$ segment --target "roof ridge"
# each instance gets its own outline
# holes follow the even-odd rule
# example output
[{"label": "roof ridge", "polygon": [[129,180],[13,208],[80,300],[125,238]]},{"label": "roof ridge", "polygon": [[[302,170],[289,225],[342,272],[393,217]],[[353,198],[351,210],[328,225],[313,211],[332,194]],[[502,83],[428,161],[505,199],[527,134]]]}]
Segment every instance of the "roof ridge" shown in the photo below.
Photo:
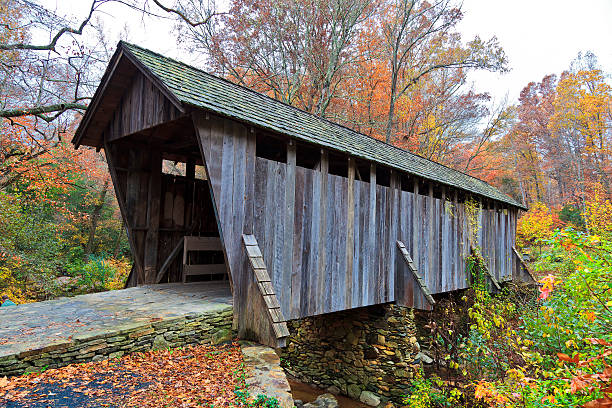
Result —
[{"label": "roof ridge", "polygon": [[[231,81],[227,79],[210,73],[202,69],[143,47],[121,40],[118,45],[132,54],[132,49],[148,54],[160,59],[172,62],[178,65],[204,75],[214,80],[221,81],[241,91],[246,91],[259,98],[263,98],[274,103],[283,105],[302,115],[306,114],[311,118],[316,121],[324,122],[334,128],[343,129],[359,136],[375,142],[386,147],[390,147],[406,155],[449,170],[467,177],[483,185],[494,189],[508,200],[507,202],[514,205],[523,206],[513,198],[500,191],[498,188],[479,178],[464,172],[427,158],[410,151],[357,131],[347,126],[316,115],[257,91]],[[450,180],[446,183],[440,180],[442,184],[454,185]],[[461,190],[466,188],[459,187]],[[475,193],[481,195],[483,193]]]}]

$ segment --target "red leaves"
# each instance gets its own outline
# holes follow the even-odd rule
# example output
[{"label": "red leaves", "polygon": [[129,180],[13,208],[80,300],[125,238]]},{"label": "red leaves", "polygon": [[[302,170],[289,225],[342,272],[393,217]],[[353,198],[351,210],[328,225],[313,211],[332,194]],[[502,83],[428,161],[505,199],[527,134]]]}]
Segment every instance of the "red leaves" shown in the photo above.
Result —
[{"label": "red leaves", "polygon": [[612,408],[612,398],[608,397],[609,396],[604,396],[604,397],[588,402],[582,406],[585,408]]},{"label": "red leaves", "polygon": [[587,374],[579,374],[574,376],[571,380],[570,384],[572,393],[582,392],[593,393],[597,391],[603,392],[604,396],[589,402],[582,406],[585,408],[612,408],[612,366],[608,365],[606,358],[612,355],[612,343],[600,338],[586,338],[585,341],[590,344],[605,347],[604,350],[595,356],[582,361],[577,353],[572,359],[566,354],[557,352],[558,360],[575,364],[579,367],[589,368],[594,371],[601,365],[595,365],[602,362],[603,366],[603,371]]},{"label": "red leaves", "polygon": [[548,275],[541,280],[537,281],[543,285],[539,288],[540,293],[539,298],[539,299],[544,300],[548,298],[552,292],[554,288],[554,286],[558,283],[556,280],[555,276],[551,275]]},{"label": "red leaves", "polygon": [[35,400],[43,406],[52,406],[53,397],[60,394],[76,396],[86,402],[88,406],[103,406],[111,402],[117,406],[142,408],[163,406],[182,407],[210,406],[221,407],[240,406],[233,390],[244,385],[241,378],[242,355],[237,345],[221,346],[202,345],[193,347],[133,354],[117,360],[107,360],[49,370],[39,374],[10,378],[0,378],[0,403],[10,401],[22,403]]},{"label": "red leaves", "polygon": [[594,345],[599,345],[608,347],[612,347],[612,343],[606,341],[602,339],[596,338],[586,338],[585,341],[590,343]]},{"label": "red leaves", "polygon": [[561,353],[557,353],[559,360],[572,363],[578,363],[579,361],[579,357],[576,353],[573,358],[570,358],[567,354]]}]

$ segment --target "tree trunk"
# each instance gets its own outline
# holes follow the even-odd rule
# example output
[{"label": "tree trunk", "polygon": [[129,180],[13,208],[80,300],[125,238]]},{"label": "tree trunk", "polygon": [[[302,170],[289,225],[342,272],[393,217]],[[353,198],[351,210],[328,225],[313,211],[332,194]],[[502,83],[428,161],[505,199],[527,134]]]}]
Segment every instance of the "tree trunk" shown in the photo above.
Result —
[{"label": "tree trunk", "polygon": [[114,244],[113,254],[113,258],[118,258],[120,247],[121,239],[123,235],[125,227],[125,222],[122,217],[121,226],[118,232],[117,237]]},{"label": "tree trunk", "polygon": [[108,189],[109,182],[108,178],[105,181],[98,200],[95,205],[91,216],[91,220],[88,241],[85,250],[85,255],[88,255],[92,253],[95,239],[95,234],[100,217],[102,208],[104,207],[105,199]]}]

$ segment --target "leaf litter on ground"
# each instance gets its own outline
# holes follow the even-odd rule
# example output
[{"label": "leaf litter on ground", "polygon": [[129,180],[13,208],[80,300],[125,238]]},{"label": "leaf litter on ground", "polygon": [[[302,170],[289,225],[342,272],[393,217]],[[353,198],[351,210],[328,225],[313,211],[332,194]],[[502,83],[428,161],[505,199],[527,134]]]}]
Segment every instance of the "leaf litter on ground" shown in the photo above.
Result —
[{"label": "leaf litter on ground", "polygon": [[244,381],[242,373],[242,356],[239,346],[235,343],[221,346],[201,345],[131,354],[121,358],[78,364],[17,377],[0,378],[0,405],[8,408],[77,407],[199,407],[204,406],[235,407],[243,404],[234,391],[244,389]]}]

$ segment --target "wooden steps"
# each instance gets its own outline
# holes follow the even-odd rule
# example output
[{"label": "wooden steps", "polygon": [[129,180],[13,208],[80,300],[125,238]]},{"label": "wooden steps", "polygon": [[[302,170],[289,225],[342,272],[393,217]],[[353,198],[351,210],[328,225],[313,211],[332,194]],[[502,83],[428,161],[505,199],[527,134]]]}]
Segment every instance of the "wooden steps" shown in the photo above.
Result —
[{"label": "wooden steps", "polygon": [[[279,302],[264,262],[262,254],[255,238],[253,235],[243,235],[243,241],[250,267],[253,272],[254,281],[263,300],[265,307],[265,312],[269,318],[273,333],[277,341],[277,345],[283,347],[289,333],[285,318],[281,310]],[[260,330],[265,330],[265,327],[259,327]]]},{"label": "wooden steps", "polygon": [[403,242],[398,240],[396,243],[398,248],[400,251],[404,260],[423,294],[431,306],[435,305],[435,301],[429,289],[423,279],[418,272]]}]

